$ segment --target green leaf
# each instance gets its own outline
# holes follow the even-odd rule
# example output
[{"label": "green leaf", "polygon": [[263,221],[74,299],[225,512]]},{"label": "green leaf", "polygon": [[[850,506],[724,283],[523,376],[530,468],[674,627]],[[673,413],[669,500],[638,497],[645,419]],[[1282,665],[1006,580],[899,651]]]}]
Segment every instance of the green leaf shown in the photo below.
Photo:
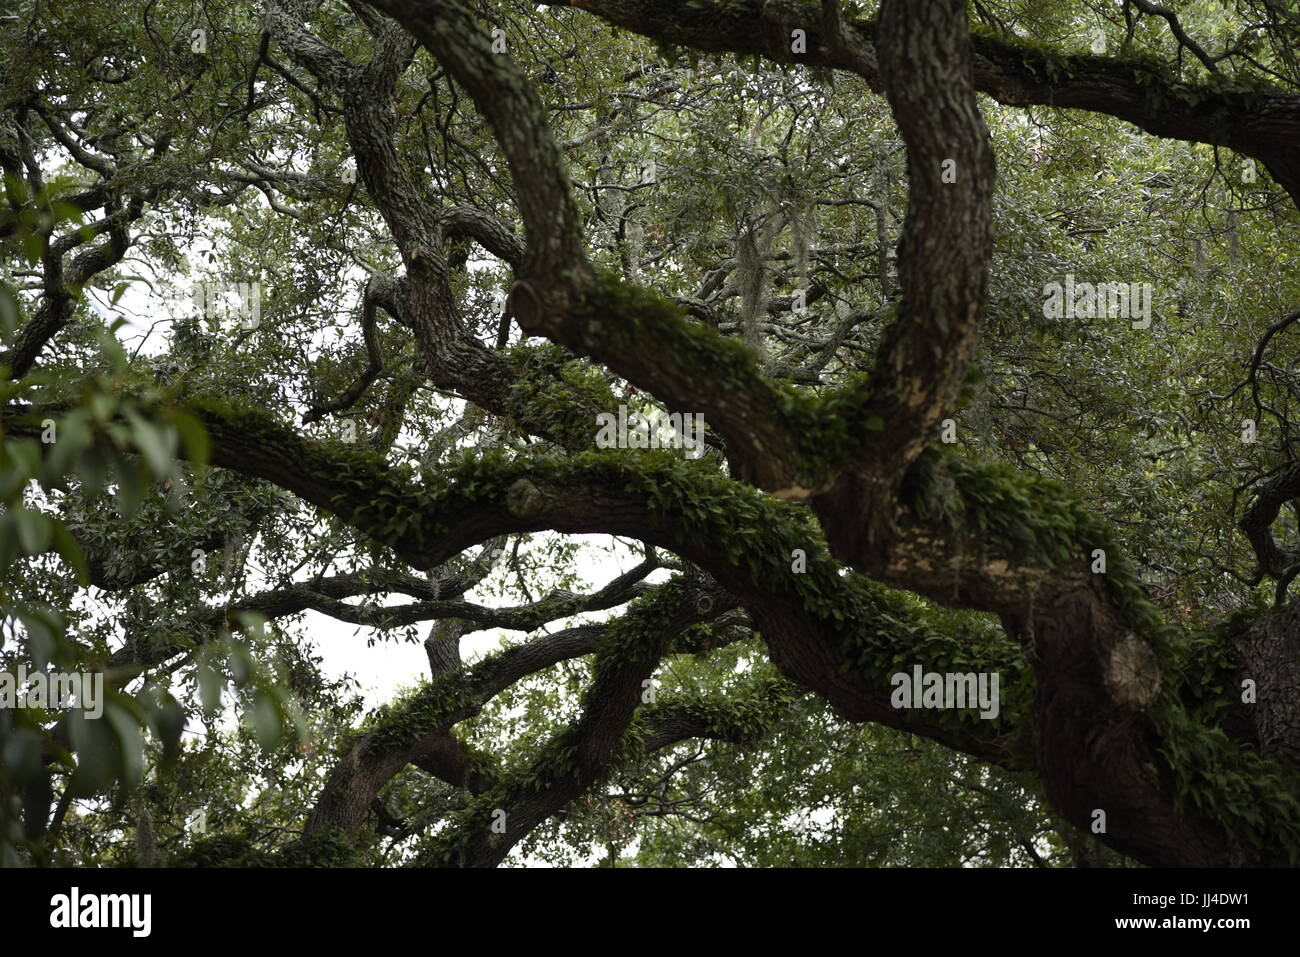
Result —
[{"label": "green leaf", "polygon": [[134,786],[142,779],[144,762],[144,743],[138,719],[119,702],[110,698],[105,704],[103,717],[107,719],[116,734],[120,764],[120,774],[126,786]]},{"label": "green leaf", "polygon": [[284,740],[284,729],[279,710],[270,696],[259,690],[255,693],[251,717],[254,734],[260,746],[265,750],[273,750]]},{"label": "green leaf", "polygon": [[225,676],[216,669],[208,656],[201,656],[196,667],[196,679],[198,684],[201,707],[205,714],[211,715],[221,707],[222,691],[225,686]]},{"label": "green leaf", "polygon": [[82,709],[73,709],[68,718],[68,727],[73,750],[76,756],[76,767],[68,786],[73,797],[90,797],[107,790],[116,779],[119,765],[118,739],[106,721],[88,718]]},{"label": "green leaf", "polygon": [[156,424],[147,420],[134,411],[127,408],[125,415],[131,426],[135,446],[139,449],[154,476],[160,479],[168,475],[173,467],[176,442],[176,432],[169,427]]},{"label": "green leaf", "polygon": [[144,481],[139,469],[135,468],[119,453],[114,450],[109,454],[116,462],[116,470],[117,486],[115,500],[119,513],[126,519],[132,518],[137,512],[144,493]]},{"label": "green leaf", "polygon": [[29,654],[36,668],[44,668],[56,655],[62,644],[64,624],[60,616],[49,608],[29,607],[17,609],[17,616],[22,624],[28,640]]},{"label": "green leaf", "polygon": [[19,506],[10,511],[20,544],[27,555],[34,556],[43,553],[51,540],[51,520],[43,514]]},{"label": "green leaf", "polygon": [[63,523],[57,521],[52,523],[52,533],[53,545],[60,556],[76,573],[79,585],[86,588],[90,583],[90,572],[81,546]]},{"label": "green leaf", "polygon": [[180,739],[185,727],[185,710],[172,696],[162,689],[151,687],[146,700],[150,703],[153,726],[163,749],[163,760],[170,762],[178,756]]},{"label": "green leaf", "polygon": [[0,515],[0,574],[4,573],[18,556],[19,552],[18,537],[14,529],[12,513],[7,512]]},{"label": "green leaf", "polygon": [[0,337],[7,338],[19,327],[22,314],[22,309],[16,296],[7,284],[0,283]]},{"label": "green leaf", "polygon": [[185,452],[191,463],[201,466],[208,462],[210,453],[210,443],[207,431],[197,418],[184,410],[177,409],[172,414],[172,423],[183,445]]}]

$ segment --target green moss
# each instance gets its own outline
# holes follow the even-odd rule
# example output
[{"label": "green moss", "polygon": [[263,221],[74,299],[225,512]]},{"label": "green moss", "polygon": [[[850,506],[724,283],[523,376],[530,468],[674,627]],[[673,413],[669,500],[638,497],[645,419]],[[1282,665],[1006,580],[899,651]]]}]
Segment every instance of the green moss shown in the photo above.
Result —
[{"label": "green moss", "polygon": [[[728,689],[727,696],[720,700],[716,696],[698,695],[677,696],[667,705],[699,720],[714,733],[726,738],[750,742],[760,741],[775,730],[780,719],[800,693],[795,686],[781,678],[761,677],[743,689]],[[646,719],[653,717],[653,710]]]},{"label": "green moss", "polygon": [[1152,710],[1152,718],[1161,736],[1160,750],[1179,807],[1193,807],[1199,813],[1218,823],[1230,840],[1244,849],[1239,864],[1258,860],[1300,866],[1300,775],[1233,743],[1220,727],[1207,726],[1194,718],[1172,692],[1166,692]]},{"label": "green moss", "polygon": [[903,505],[925,522],[938,522],[961,548],[1006,558],[1013,566],[1035,566],[1071,572],[1090,572],[1095,548],[1105,551],[1106,571],[1100,581],[1109,602],[1127,629],[1148,640],[1163,658],[1171,654],[1177,631],[1165,623],[1159,609],[1147,599],[1136,569],[1111,525],[1056,481],[1022,473],[1002,464],[977,462],[947,450],[931,446],[911,469],[901,491]]},{"label": "green moss", "polygon": [[346,834],[340,829],[327,829],[308,838],[301,838],[290,842],[278,851],[268,851],[255,846],[248,835],[217,835],[194,843],[189,849],[171,860],[171,866],[185,868],[347,867],[359,865],[360,861]]},{"label": "green moss", "polygon": [[745,395],[744,408],[735,412],[749,417],[749,428],[765,446],[762,454],[791,464],[798,484],[812,488],[830,480],[838,467],[861,451],[885,425],[871,410],[869,378],[859,373],[843,387],[823,392],[766,378],[756,353],[735,337],[690,319],[682,307],[650,290],[623,281],[613,273],[599,272],[589,294],[566,317],[575,347],[599,360],[616,363],[630,356],[644,356],[648,347],[672,357],[671,372],[657,373],[654,368],[641,370],[641,379],[652,389],[668,387],[679,393],[697,383],[709,383],[711,394],[724,396],[732,392]]},{"label": "green moss", "polygon": [[682,307],[663,296],[648,289],[624,281],[612,272],[598,271],[594,282],[585,297],[571,309],[566,321],[573,329],[577,342],[585,353],[601,358],[642,354],[647,343],[654,342],[658,349],[673,356],[674,363],[685,376],[712,376],[714,382],[726,386],[748,385],[759,377],[756,353],[736,338],[724,335],[711,327],[690,321]]},{"label": "green moss", "polygon": [[942,520],[953,536],[981,542],[1023,562],[1076,570],[1088,569],[1094,547],[1106,550],[1107,570],[1100,584],[1124,627],[1148,640],[1162,662],[1162,688],[1147,712],[1160,736],[1159,751],[1166,763],[1163,772],[1180,807],[1193,807],[1263,858],[1300,864],[1300,777],[1231,741],[1219,725],[1227,704],[1225,697],[1235,665],[1227,649],[1225,627],[1188,637],[1165,622],[1156,606],[1148,600],[1133,566],[1111,526],[1055,482],[1020,474],[1005,466],[974,463],[954,454],[930,451],[911,477],[906,492],[909,505],[929,520]]},{"label": "green moss", "polygon": [[329,828],[290,843],[276,856],[274,867],[357,867],[361,862],[346,833],[340,828]]},{"label": "green moss", "polygon": [[267,853],[253,846],[246,836],[215,835],[194,843],[185,851],[172,857],[169,861],[169,866],[181,868],[201,868],[266,866]]},{"label": "green moss", "polygon": [[507,414],[525,430],[550,437],[567,449],[576,450],[592,447],[596,433],[595,416],[598,412],[617,410],[617,400],[597,370],[578,360],[561,346],[549,343],[541,346],[517,345],[508,350],[506,358],[514,377]]},{"label": "green moss", "polygon": [[[358,733],[373,733],[373,747],[377,750],[397,749],[409,746],[425,737],[475,713],[481,704],[473,690],[460,673],[448,673],[423,683],[404,696],[380,708],[367,719]],[[501,664],[503,652],[486,659],[477,666],[475,672],[483,682],[489,680],[493,669]]]},{"label": "green moss", "polygon": [[1013,55],[1033,80],[1046,84],[1056,84],[1088,69],[1102,69],[1124,72],[1147,93],[1146,108],[1154,114],[1166,109],[1184,106],[1198,107],[1215,96],[1258,92],[1289,93],[1264,75],[1240,72],[1210,72],[1184,50],[1186,67],[1199,75],[1194,83],[1181,79],[1169,57],[1128,44],[1117,53],[1097,55],[1081,47],[1070,49],[1059,44],[1007,34],[982,24],[973,24],[971,28],[972,45],[976,53],[999,62]]}]

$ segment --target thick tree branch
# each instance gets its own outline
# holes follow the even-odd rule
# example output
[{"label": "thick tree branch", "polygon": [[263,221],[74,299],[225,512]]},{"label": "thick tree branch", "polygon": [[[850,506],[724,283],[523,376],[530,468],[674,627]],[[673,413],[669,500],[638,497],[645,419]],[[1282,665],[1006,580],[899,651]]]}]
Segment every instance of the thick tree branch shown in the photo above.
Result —
[{"label": "thick tree branch", "polygon": [[[1124,120],[1155,136],[1225,146],[1262,162],[1300,205],[1300,96],[1276,88],[1242,89],[1221,83],[1188,83],[1146,59],[1054,52],[1020,39],[981,30],[973,32],[975,89],[1008,106],[1040,105],[1088,110]],[[547,0],[552,5],[577,7],[645,36],[699,50],[761,55],[778,62],[830,67],[858,74],[875,89],[882,89],[881,71],[875,57],[875,23],[861,19],[844,24],[842,41],[824,31],[821,6],[796,2],[757,2],[728,4],[699,0]],[[792,53],[791,35],[796,28],[807,31],[807,53]]]}]

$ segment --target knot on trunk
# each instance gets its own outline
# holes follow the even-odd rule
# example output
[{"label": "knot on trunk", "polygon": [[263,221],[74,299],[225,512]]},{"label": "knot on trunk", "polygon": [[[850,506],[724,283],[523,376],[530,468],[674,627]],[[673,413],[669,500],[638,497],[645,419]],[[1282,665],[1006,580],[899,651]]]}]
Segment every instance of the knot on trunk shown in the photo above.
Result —
[{"label": "knot on trunk", "polygon": [[506,310],[526,333],[534,331],[542,327],[544,316],[544,306],[541,297],[531,284],[525,280],[518,280],[514,284],[507,298]]},{"label": "knot on trunk", "polygon": [[1159,689],[1161,677],[1158,659],[1148,644],[1133,634],[1127,634],[1112,648],[1105,664],[1105,683],[1112,698],[1120,705],[1140,709],[1147,707],[1154,699]]},{"label": "knot on trunk", "polygon": [[506,500],[506,506],[511,515],[521,519],[533,519],[545,510],[545,498],[542,492],[528,479],[521,478],[514,482],[507,491]]}]

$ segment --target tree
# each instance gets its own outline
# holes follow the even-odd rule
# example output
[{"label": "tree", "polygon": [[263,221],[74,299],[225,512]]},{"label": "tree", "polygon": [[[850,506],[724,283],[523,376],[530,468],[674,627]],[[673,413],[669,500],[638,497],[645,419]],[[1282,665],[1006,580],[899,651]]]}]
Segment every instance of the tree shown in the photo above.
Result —
[{"label": "tree", "polygon": [[[584,0],[583,4],[401,0],[148,5],[128,16],[77,0],[59,10],[23,4],[3,27],[0,242],[4,242],[1,565],[8,665],[104,673],[107,721],[26,708],[5,711],[0,848],[11,861],[497,865],[509,857],[634,862],[1256,865],[1300,862],[1300,611],[1289,587],[1298,570],[1300,472],[1290,435],[1296,399],[1294,232],[1300,192],[1300,20],[1271,0],[1171,7],[1130,0],[1102,16],[1085,4],[883,0],[878,7],[734,0]],[[364,718],[348,684],[325,676],[307,611],[408,641],[425,624],[430,677]],[[594,533],[631,568],[587,588],[579,572]],[[496,654],[466,657],[465,639],[485,629],[515,633]],[[512,605],[469,600],[494,588]],[[226,728],[226,699],[247,719]]]}]

